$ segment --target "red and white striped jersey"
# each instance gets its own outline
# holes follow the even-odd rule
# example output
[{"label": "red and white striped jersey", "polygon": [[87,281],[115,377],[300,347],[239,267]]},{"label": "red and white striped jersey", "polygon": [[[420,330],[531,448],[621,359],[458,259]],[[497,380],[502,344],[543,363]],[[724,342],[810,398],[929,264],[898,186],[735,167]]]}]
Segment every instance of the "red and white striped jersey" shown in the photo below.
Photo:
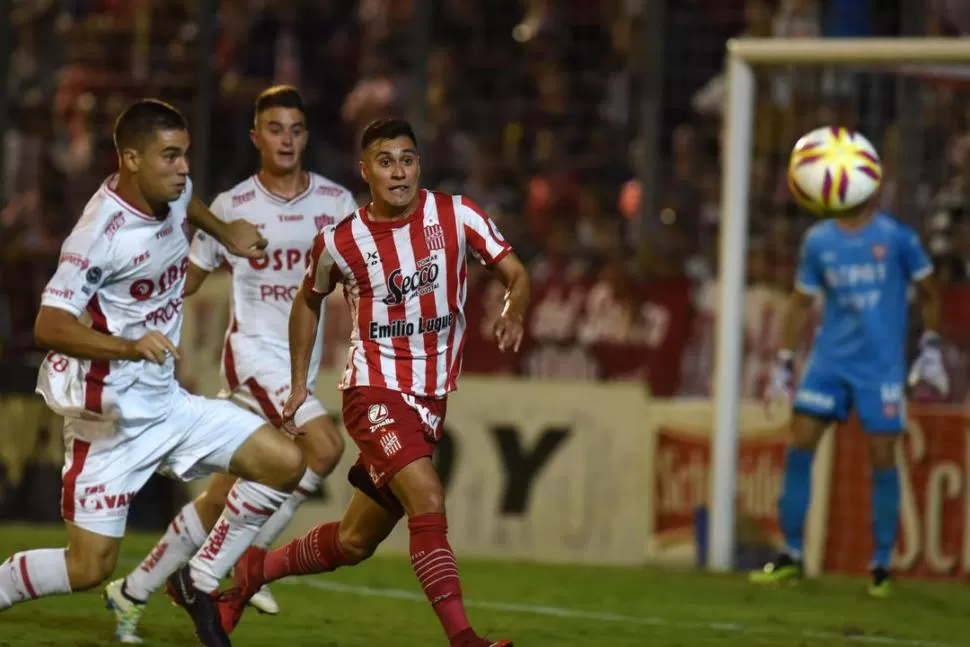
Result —
[{"label": "red and white striped jersey", "polygon": [[464,306],[467,290],[466,247],[488,267],[503,259],[511,250],[487,214],[468,198],[421,190],[419,205],[412,216],[397,222],[374,222],[363,207],[342,223],[324,228],[316,237],[303,286],[322,296],[330,293],[342,282],[354,322],[347,366],[340,384],[341,390],[361,386],[375,386],[420,396],[442,397],[456,388],[466,324]]},{"label": "red and white striped jersey", "polygon": [[[289,199],[276,195],[264,186],[255,175],[216,197],[211,206],[213,213],[226,222],[242,219],[254,224],[268,241],[267,256],[261,259],[242,258],[230,254],[213,238],[200,231],[195,234],[189,258],[193,264],[209,272],[224,264],[232,271],[232,293],[230,325],[223,350],[222,369],[229,388],[234,389],[251,377],[252,368],[244,366],[234,358],[242,352],[261,354],[274,363],[277,357],[288,357],[288,323],[290,308],[308,262],[314,236],[325,226],[339,222],[354,212],[358,206],[348,190],[317,174],[309,173],[307,189],[302,193]],[[323,342],[322,327],[313,354],[313,367],[318,366]]]},{"label": "red and white striped jersey", "polygon": [[[169,216],[160,220],[125,202],[115,191],[117,176],[109,177],[87,204],[79,221],[62,245],[58,268],[42,294],[41,305],[62,309],[90,321],[92,329],[127,339],[137,339],[156,329],[178,345],[183,317],[183,290],[189,254],[187,208],[193,191],[189,181],[180,199],[170,203]],[[37,389],[54,411],[62,414],[95,418],[124,419],[160,417],[168,411],[170,397],[178,390],[172,356],[162,365],[144,361],[76,360],[51,352],[40,367]]]}]

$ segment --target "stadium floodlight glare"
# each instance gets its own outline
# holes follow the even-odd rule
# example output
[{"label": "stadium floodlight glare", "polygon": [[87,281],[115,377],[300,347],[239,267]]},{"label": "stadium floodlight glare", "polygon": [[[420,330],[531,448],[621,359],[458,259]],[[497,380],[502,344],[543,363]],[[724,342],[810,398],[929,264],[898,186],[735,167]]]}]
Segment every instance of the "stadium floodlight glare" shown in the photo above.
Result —
[{"label": "stadium floodlight glare", "polygon": [[744,286],[756,87],[753,67],[777,65],[794,66],[843,65],[890,68],[918,64],[970,64],[970,40],[953,38],[839,39],[762,39],[740,38],[727,42],[727,94],[725,110],[725,145],[722,152],[722,180],[720,253],[714,420],[713,474],[710,480],[709,569],[728,572],[733,566],[735,547],[735,498],[736,494],[744,299]]}]

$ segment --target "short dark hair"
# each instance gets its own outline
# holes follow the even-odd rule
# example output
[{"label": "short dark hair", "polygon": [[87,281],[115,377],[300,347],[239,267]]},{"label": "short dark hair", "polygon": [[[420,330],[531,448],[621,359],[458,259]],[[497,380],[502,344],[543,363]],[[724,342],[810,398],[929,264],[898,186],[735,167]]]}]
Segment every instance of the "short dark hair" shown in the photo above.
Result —
[{"label": "short dark hair", "polygon": [[148,139],[158,131],[187,130],[188,126],[187,119],[173,106],[160,100],[145,98],[137,101],[124,110],[117,119],[114,128],[114,138],[116,149],[130,148],[143,149]]},{"label": "short dark hair", "polygon": [[393,139],[404,136],[410,138],[413,143],[417,146],[417,140],[413,129],[409,122],[405,120],[397,118],[387,118],[374,121],[367,125],[361,137],[361,151],[366,150],[373,141],[388,139]]},{"label": "short dark hair", "polygon": [[269,109],[279,107],[299,110],[306,117],[306,111],[303,98],[299,91],[293,86],[289,85],[277,85],[266,89],[259,95],[255,101],[254,110],[254,119],[263,112]]}]

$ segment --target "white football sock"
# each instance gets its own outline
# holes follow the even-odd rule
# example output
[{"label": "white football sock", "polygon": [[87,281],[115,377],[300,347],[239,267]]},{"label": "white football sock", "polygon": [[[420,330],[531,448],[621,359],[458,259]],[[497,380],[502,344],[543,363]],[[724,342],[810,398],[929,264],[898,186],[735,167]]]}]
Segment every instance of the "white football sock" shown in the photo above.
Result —
[{"label": "white football sock", "polygon": [[169,525],[164,535],[140,565],[126,577],[123,593],[135,601],[146,602],[153,592],[162,587],[169,576],[195,554],[205,541],[207,533],[203,525],[193,502],[189,502],[178,514]]},{"label": "white football sock", "polygon": [[217,589],[220,581],[250,546],[262,527],[290,494],[256,483],[239,480],[231,490],[224,510],[201,549],[193,556],[189,563],[193,583],[200,590],[211,593]]},{"label": "white football sock", "polygon": [[16,553],[0,566],[0,611],[20,602],[53,595],[72,593],[67,569],[65,549],[38,549]]},{"label": "white football sock", "polygon": [[280,536],[294,515],[298,507],[308,499],[318,489],[323,478],[308,468],[298,486],[289,497],[262,527],[252,545],[265,550],[270,548]]}]

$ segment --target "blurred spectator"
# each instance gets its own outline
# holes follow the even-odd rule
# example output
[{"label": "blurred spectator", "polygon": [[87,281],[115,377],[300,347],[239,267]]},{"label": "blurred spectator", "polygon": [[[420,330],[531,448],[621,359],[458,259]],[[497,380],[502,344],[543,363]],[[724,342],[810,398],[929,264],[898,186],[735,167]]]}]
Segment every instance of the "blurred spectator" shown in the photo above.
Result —
[{"label": "blurred spectator", "polygon": [[[311,168],[321,169],[319,150],[341,145],[347,150],[351,138],[330,127],[339,117],[343,98],[355,78],[356,61],[350,53],[352,26],[346,23],[349,9],[337,0],[321,3],[308,0],[280,0],[268,3],[254,3],[248,20],[242,20],[236,12],[240,9],[236,2],[228,2],[222,13],[222,31],[219,56],[222,69],[220,107],[229,125],[222,133],[217,132],[214,146],[230,153],[226,157],[234,162],[220,173],[220,185],[230,185],[255,167],[255,152],[249,139],[252,116],[252,103],[260,91],[273,84],[291,84],[300,88],[308,107],[312,136],[308,153]],[[337,165],[345,174],[348,167],[322,159],[329,169]]]},{"label": "blurred spectator", "polygon": [[963,35],[970,33],[970,4],[962,0],[929,0],[929,19],[928,30],[931,35],[941,36],[954,34]]},{"label": "blurred spectator", "polygon": [[[418,115],[426,185],[467,195],[486,209],[529,266],[537,286],[522,356],[495,353],[491,330],[504,290],[488,271],[470,262],[466,369],[565,379],[637,379],[659,393],[706,394],[717,314],[724,40],[733,35],[785,38],[881,33],[898,18],[898,7],[845,0],[684,0],[668,4],[664,33],[659,158],[647,161],[639,136],[645,73],[654,71],[642,33],[651,5],[641,0],[439,0],[432,7],[429,50],[420,53],[414,40],[415,0],[220,0],[217,43],[200,43],[195,0],[145,4],[104,0],[65,3],[38,0],[15,3],[11,69],[5,89],[13,99],[12,127],[2,137],[6,190],[0,210],[0,328],[8,352],[31,352],[30,328],[38,293],[56,261],[59,242],[115,160],[111,139],[112,122],[131,98],[149,94],[192,108],[198,67],[210,59],[219,78],[210,141],[194,143],[208,148],[216,188],[226,188],[254,168],[255,155],[249,137],[254,96],[272,82],[298,84],[307,99],[312,133],[309,166],[357,188],[356,139],[367,121],[390,114]],[[745,302],[745,390],[756,393],[776,341],[780,298],[791,288],[798,237],[813,220],[797,212],[787,189],[785,171],[789,148],[798,134],[818,125],[856,125],[882,144],[885,175],[881,204],[892,209],[902,194],[915,207],[901,217],[925,230],[943,276],[951,282],[970,282],[970,234],[966,91],[953,74],[909,74],[921,87],[923,151],[914,157],[894,120],[895,72],[835,74],[826,88],[818,70],[759,70],[749,213],[752,237]],[[933,33],[958,34],[970,27],[970,13],[957,0],[934,0],[929,7]],[[641,223],[642,173],[658,171],[659,203]],[[329,338],[346,332],[346,308],[332,307]],[[413,73],[419,60],[427,63],[426,83],[416,88]],[[331,346],[327,361],[343,362],[343,349]],[[917,188],[900,184],[915,176]]]},{"label": "blurred spectator", "polygon": [[[549,160],[540,166],[540,172],[528,181],[525,209],[529,224],[529,232],[538,243],[544,244],[556,220],[564,220],[571,223],[575,222],[579,188],[577,178],[567,162],[567,154],[561,150],[561,145],[557,145],[556,152],[549,155]],[[550,146],[555,145],[550,138]]]},{"label": "blurred spectator", "polygon": [[467,177],[460,187],[456,188],[456,192],[467,195],[489,213],[498,212],[509,212],[519,205],[520,198],[514,187],[503,181],[498,153],[494,150],[490,150],[485,142],[480,141],[470,150],[469,171]]},{"label": "blurred spectator", "polygon": [[828,0],[827,5],[827,13],[824,28],[824,35],[830,37],[854,38],[871,36],[873,32],[871,14],[873,7],[871,0]]},{"label": "blurred spectator", "polygon": [[388,61],[377,52],[361,59],[360,78],[347,96],[342,108],[343,119],[354,126],[355,131],[361,131],[370,121],[387,116],[400,105],[400,87],[396,84]]}]

